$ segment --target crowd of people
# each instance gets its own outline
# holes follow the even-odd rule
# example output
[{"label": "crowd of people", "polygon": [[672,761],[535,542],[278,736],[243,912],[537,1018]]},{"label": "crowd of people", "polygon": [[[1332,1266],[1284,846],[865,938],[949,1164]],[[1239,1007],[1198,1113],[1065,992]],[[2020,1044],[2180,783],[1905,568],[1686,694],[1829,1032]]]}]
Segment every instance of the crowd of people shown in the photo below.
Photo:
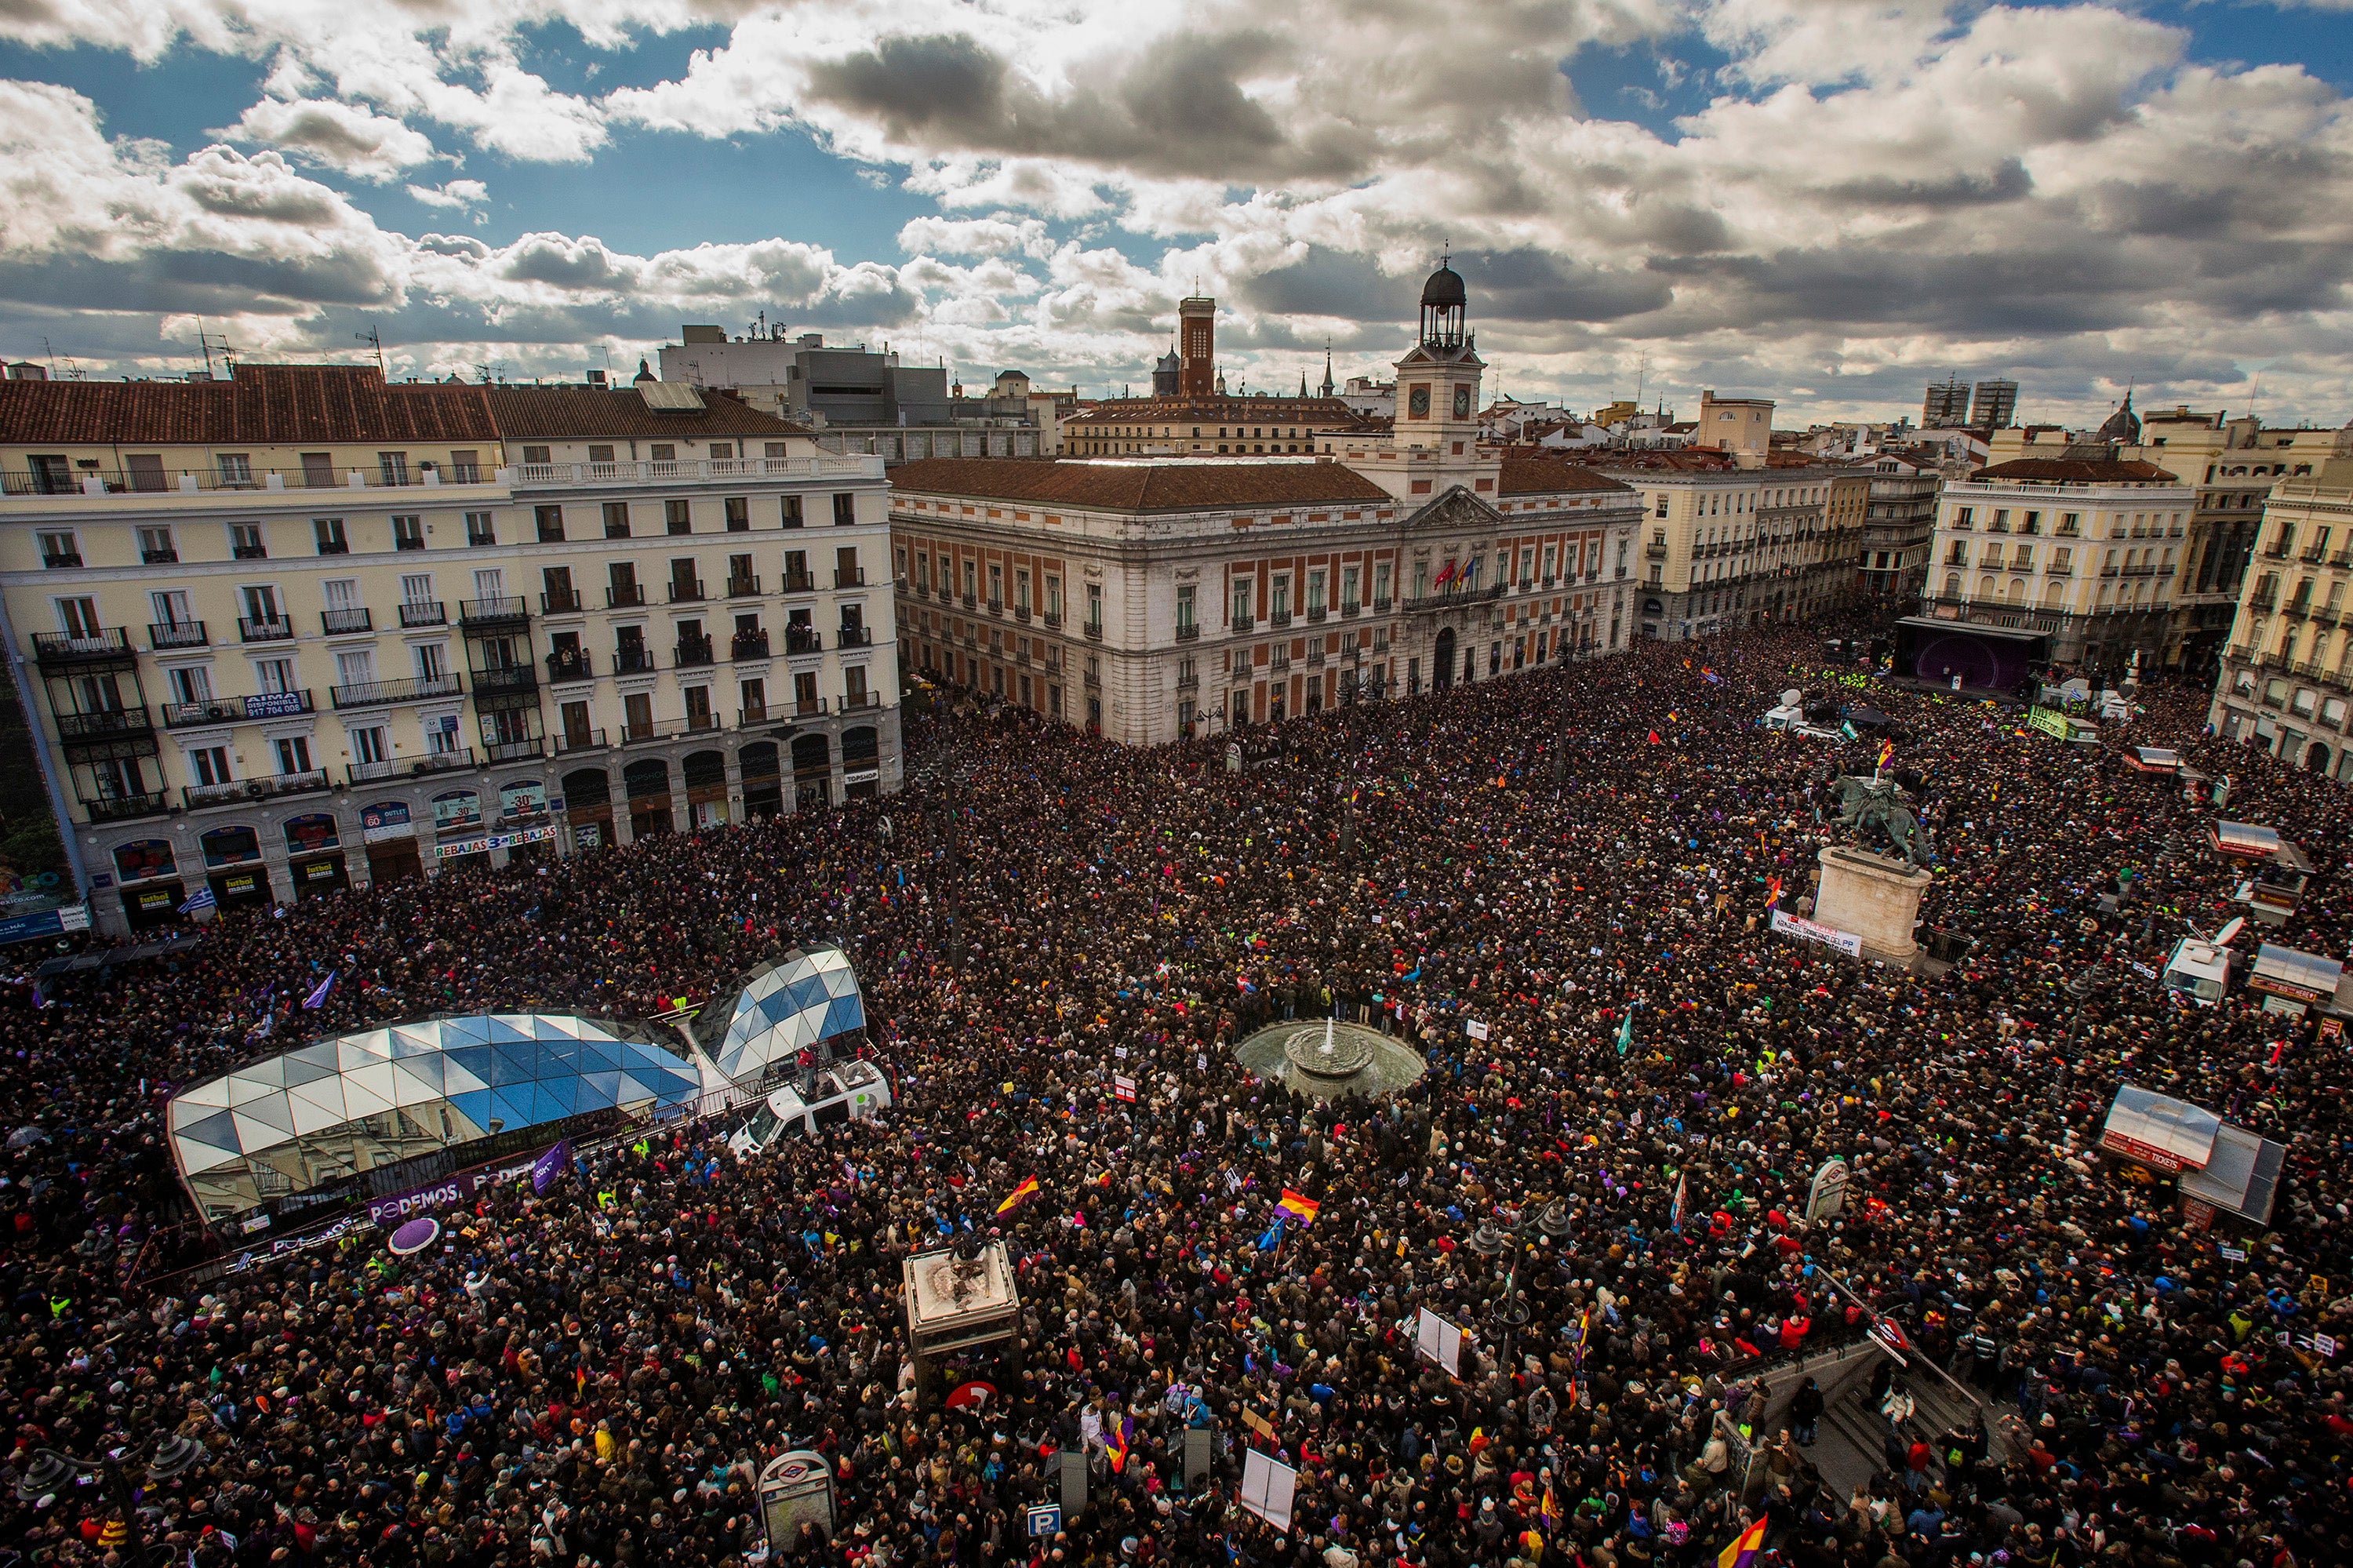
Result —
[{"label": "crowd of people", "polygon": [[[10,1300],[2,1562],[122,1564],[136,1538],[183,1563],[611,1565],[1209,1563],[1660,1568],[1712,1562],[1736,1539],[1793,1564],[2327,1564],[2353,1562],[2348,1510],[2346,1051],[2313,1020],[2168,1000],[2157,977],[2175,938],[2226,921],[2236,872],[2205,848],[2211,796],[2123,765],[2120,741],[2171,745],[2322,868],[2283,941],[2346,952],[2340,787],[2202,736],[2203,696],[2161,691],[2100,747],[2060,744],[1980,695],[1873,684],[1938,856],[1922,914],[1953,962],[1884,968],[1774,932],[1768,906],[1803,910],[1818,849],[1841,837],[1829,784],[1878,750],[1760,726],[1782,687],[1838,692],[1813,641],[1757,631],[1293,720],[1231,771],[1223,738],[1131,752],[1010,715],[910,720],[911,787],[900,797],[215,919],[195,949],[0,995],[0,1066],[16,1129],[0,1164],[0,1273]],[[720,1122],[670,1122],[446,1212],[434,1246],[401,1258],[373,1231],[224,1275],[174,1273],[179,1188],[162,1130],[169,1094],[253,1056],[407,1016],[530,1008],[641,1018],[717,993],[781,948],[826,941],[852,955],[896,1103],[881,1116],[732,1157]],[[2097,1151],[2100,1120],[2124,1081],[2194,1101],[2288,1147],[2274,1224],[2188,1228],[2170,1183]],[[917,1378],[899,1288],[905,1256],[965,1239],[1006,1245],[1022,1297],[1018,1341],[985,1364]],[[1319,1102],[1240,1070],[1233,1047],[1271,1022],[1331,1016],[1379,1027],[1422,1053],[1428,1075],[1393,1096]],[[835,1526],[767,1539],[755,1489],[769,1457],[821,1453],[836,1486]],[[1248,1449],[1296,1472],[1287,1531],[1238,1503]],[[134,1516],[105,1470],[33,1484],[41,1451],[118,1460]],[[1832,1157],[1852,1170],[1843,1213],[1808,1224],[1810,1182]],[[1068,1454],[1085,1459],[1089,1500],[1033,1536],[1030,1505],[1061,1500]],[[1883,1443],[1862,1478],[1826,1478],[1826,1446],[1861,1429]],[[1452,1372],[1416,1350],[1424,1309],[1464,1331]],[[1975,1394],[1950,1430],[1915,1414],[1947,1374]],[[168,1479],[144,1467],[174,1435],[203,1452]],[[942,1399],[967,1373],[995,1396]]]}]

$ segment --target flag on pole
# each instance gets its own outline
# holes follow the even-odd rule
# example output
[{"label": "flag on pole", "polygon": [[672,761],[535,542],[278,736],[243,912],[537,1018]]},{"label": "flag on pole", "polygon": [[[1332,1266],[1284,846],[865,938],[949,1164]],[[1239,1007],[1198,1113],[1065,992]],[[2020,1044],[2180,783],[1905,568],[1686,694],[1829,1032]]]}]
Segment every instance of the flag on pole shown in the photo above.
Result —
[{"label": "flag on pole", "polygon": [[1671,1209],[1671,1228],[1679,1233],[1686,1197],[1686,1177],[1680,1172]]},{"label": "flag on pole", "polygon": [[195,892],[179,906],[179,913],[188,914],[216,907],[216,901],[213,892],[208,885],[199,886]]},{"label": "flag on pole", "polygon": [[1767,903],[1768,909],[1778,906],[1782,889],[1782,880],[1778,876],[1768,878],[1767,885],[1768,895]]},{"label": "flag on pole", "polygon": [[1742,1531],[1719,1554],[1716,1560],[1717,1568],[1747,1568],[1762,1555],[1762,1546],[1767,1522],[1760,1519]]},{"label": "flag on pole", "polygon": [[1319,1211],[1320,1203],[1287,1188],[1282,1190],[1278,1208],[1298,1218],[1303,1224],[1312,1224]]},{"label": "flag on pole", "polygon": [[1894,754],[1894,745],[1893,740],[1883,742],[1877,759],[1877,766],[1883,768]]},{"label": "flag on pole", "polygon": [[1457,564],[1450,559],[1435,578],[1435,586],[1443,587],[1457,575]]},{"label": "flag on pole", "polygon": [[333,985],[337,971],[331,969],[324,980],[307,996],[302,1005],[305,1010],[314,1011],[322,1007]]},{"label": "flag on pole", "polygon": [[1122,1414],[1106,1424],[1103,1434],[1111,1468],[1115,1475],[1121,1472],[1128,1457],[1130,1446],[1129,1436],[1132,1429],[1132,1419]]},{"label": "flag on pole", "polygon": [[1632,1039],[1634,1003],[1630,1001],[1616,1041],[1618,1053],[1622,1058],[1630,1051]]},{"label": "flag on pole", "polygon": [[1001,1215],[1013,1209],[1029,1197],[1039,1192],[1039,1184],[1035,1175],[1025,1178],[997,1207],[996,1213]]}]

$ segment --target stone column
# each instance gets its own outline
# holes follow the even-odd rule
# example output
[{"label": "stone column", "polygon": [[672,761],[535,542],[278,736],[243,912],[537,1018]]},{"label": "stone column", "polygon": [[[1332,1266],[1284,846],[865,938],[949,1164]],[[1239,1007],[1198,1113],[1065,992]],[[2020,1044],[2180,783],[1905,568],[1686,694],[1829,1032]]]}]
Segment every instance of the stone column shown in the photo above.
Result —
[{"label": "stone column", "polygon": [[1840,844],[1820,851],[1820,882],[1813,919],[1819,924],[1859,936],[1867,958],[1907,964],[1917,949],[1913,932],[1922,897],[1933,880],[1933,875],[1901,860]]}]

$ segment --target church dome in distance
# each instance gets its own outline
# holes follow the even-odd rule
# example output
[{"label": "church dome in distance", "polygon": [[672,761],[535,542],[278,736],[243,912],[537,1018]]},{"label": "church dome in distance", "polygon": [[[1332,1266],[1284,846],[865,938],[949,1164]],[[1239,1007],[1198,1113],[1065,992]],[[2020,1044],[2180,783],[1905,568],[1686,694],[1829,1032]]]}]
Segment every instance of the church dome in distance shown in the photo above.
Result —
[{"label": "church dome in distance", "polygon": [[2097,431],[2097,440],[2103,442],[2130,445],[2138,443],[2141,436],[2141,422],[2132,409],[2132,395],[2129,389],[2125,399]]}]

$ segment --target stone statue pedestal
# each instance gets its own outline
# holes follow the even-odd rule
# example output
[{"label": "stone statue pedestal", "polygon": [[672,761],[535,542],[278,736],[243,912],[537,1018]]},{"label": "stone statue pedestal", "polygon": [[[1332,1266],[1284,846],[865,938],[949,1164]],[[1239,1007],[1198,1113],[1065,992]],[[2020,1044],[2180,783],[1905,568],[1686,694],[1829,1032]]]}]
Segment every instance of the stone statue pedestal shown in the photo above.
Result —
[{"label": "stone statue pedestal", "polygon": [[1820,880],[1813,918],[1817,923],[1859,936],[1865,958],[1908,965],[1917,949],[1913,933],[1920,903],[1934,877],[1902,859],[1865,852],[1851,846],[1832,846],[1819,852]]}]

